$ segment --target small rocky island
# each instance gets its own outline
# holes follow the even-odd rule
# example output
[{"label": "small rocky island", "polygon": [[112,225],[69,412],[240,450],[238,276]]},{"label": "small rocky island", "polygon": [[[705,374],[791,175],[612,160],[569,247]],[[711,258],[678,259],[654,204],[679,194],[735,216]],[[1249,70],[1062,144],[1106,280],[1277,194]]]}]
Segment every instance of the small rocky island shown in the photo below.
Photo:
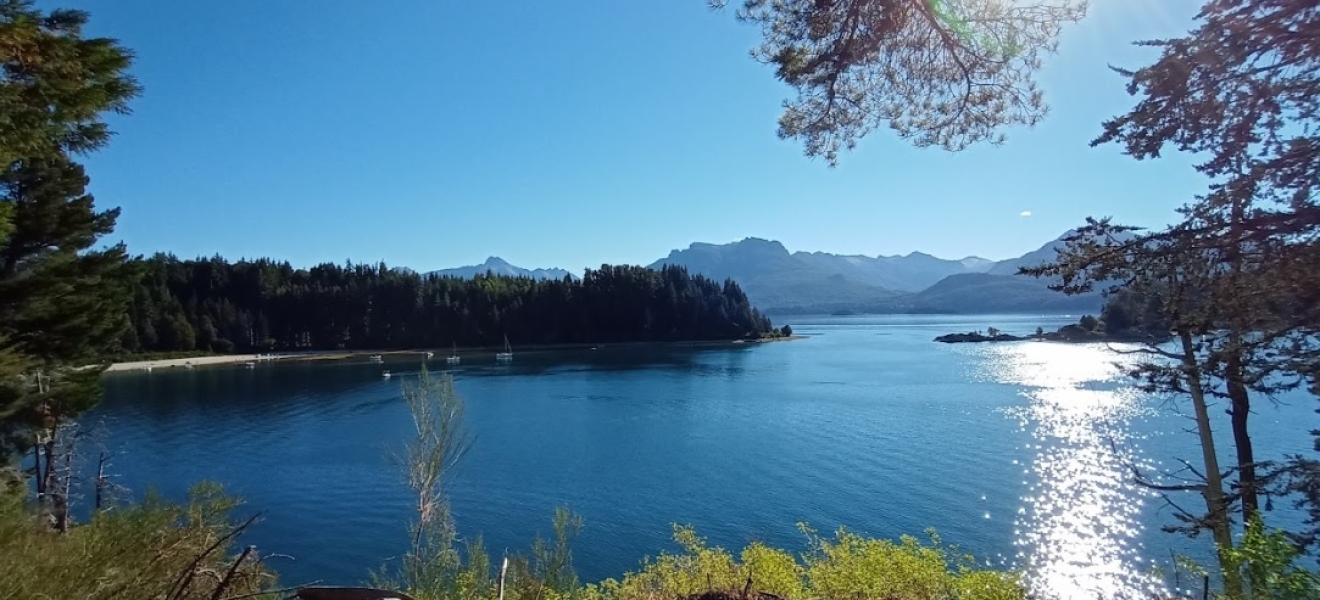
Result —
[{"label": "small rocky island", "polygon": [[976,331],[977,332],[957,333],[946,334],[938,337],[933,341],[945,343],[968,343],[991,342],[1000,342],[1023,341],[1035,339],[1041,339],[1034,337],[1023,337],[1009,334],[1001,333],[992,336]]},{"label": "small rocky island", "polygon": [[1053,332],[1047,332],[1039,326],[1033,335],[1019,336],[1006,333],[992,327],[983,332],[951,333],[934,338],[936,342],[950,343],[1010,342],[1025,341],[1080,342],[1113,341],[1133,342],[1165,339],[1168,335],[1156,331],[1167,331],[1167,328],[1130,326],[1111,332],[1105,322],[1091,315],[1085,315],[1075,324],[1066,325]]},{"label": "small rocky island", "polygon": [[999,332],[992,334],[979,332],[951,333],[937,337],[934,341],[945,343],[1009,342],[1034,340],[1045,341],[1057,341],[1072,342],[1099,341],[1110,339],[1102,333],[1083,330],[1076,325],[1067,325],[1054,332],[1042,332],[1034,335],[1020,336]]}]

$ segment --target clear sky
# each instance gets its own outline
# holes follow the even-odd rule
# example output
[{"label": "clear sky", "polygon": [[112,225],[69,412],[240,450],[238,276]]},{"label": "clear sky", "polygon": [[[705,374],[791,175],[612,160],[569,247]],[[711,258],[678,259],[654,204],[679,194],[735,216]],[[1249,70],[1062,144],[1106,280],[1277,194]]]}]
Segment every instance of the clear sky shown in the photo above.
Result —
[{"label": "clear sky", "polygon": [[912,147],[881,130],[867,139],[835,169],[802,156],[798,143],[776,139],[775,123],[788,90],[748,55],[760,32],[699,0],[565,0],[528,2],[239,0],[208,2],[144,0],[45,0],[41,5],[83,8],[92,12],[92,34],[119,38],[139,56],[134,71],[146,89],[130,117],[113,119],[118,138],[87,162],[99,205],[123,207],[117,233],[136,254],[170,251],[182,256],[275,257],[305,266],[324,261],[378,261],[422,270],[472,264],[496,254],[519,266],[580,268],[607,263],[648,263],[694,241],[723,243],[751,236],[780,240],[790,249],[873,255],[922,251],[953,259],[973,254],[1000,260],[1034,249],[1090,215],[1159,226],[1203,184],[1184,158],[1137,163],[1114,147],[1088,148],[1102,121],[1134,103],[1107,65],[1142,66],[1153,56],[1130,41],[1186,32],[1197,4],[1189,0],[1093,0],[1088,19],[1070,27],[1041,77],[1052,115],[1035,129],[1010,129],[1008,144],[955,153]]}]

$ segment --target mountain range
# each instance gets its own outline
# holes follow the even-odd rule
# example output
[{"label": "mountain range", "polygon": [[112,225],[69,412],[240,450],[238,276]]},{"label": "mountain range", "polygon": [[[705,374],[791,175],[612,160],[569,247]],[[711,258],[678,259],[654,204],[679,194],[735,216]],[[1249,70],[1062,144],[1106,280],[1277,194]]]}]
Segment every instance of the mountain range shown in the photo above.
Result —
[{"label": "mountain range", "polygon": [[[1103,302],[1098,294],[1067,296],[1049,289],[1047,281],[1016,274],[1020,267],[1037,265],[1053,260],[1062,237],[1020,257],[998,261],[973,256],[960,259],[943,259],[919,252],[898,256],[839,255],[822,252],[789,252],[780,242],[752,237],[726,244],[695,243],[647,266],[654,268],[673,264],[717,280],[732,279],[739,283],[755,306],[768,313],[789,314],[858,312],[895,313],[1095,312]],[[429,274],[468,277],[485,272],[542,279],[571,276],[563,269],[522,269],[493,256],[481,265],[434,271]]]},{"label": "mountain range", "polygon": [[482,264],[432,271],[427,273],[428,276],[471,278],[488,272],[498,275],[517,277],[527,277],[540,280],[549,279],[562,279],[566,277],[577,278],[577,276],[564,269],[553,268],[547,269],[527,269],[515,266],[500,258],[491,256]]},{"label": "mountain range", "polygon": [[1051,262],[1061,244],[1062,236],[1023,256],[997,262],[975,256],[952,261],[917,252],[902,256],[882,256],[838,255],[820,252],[789,252],[781,243],[752,237],[724,245],[696,243],[650,265],[653,269],[666,264],[679,265],[716,279],[731,278],[740,283],[754,304],[769,313],[869,312],[874,313],[975,313],[1098,310],[1102,299],[1097,295],[1066,296],[1048,288],[1048,281],[1017,275],[1018,268]]}]

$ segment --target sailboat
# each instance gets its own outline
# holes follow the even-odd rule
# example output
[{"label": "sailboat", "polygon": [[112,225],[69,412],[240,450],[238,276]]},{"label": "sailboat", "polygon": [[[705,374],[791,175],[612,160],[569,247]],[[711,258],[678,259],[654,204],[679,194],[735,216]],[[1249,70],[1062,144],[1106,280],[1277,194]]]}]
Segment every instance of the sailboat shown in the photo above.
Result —
[{"label": "sailboat", "polygon": [[455,365],[460,363],[461,358],[457,355],[456,346],[455,342],[451,354],[451,355],[446,358],[446,363],[451,365]]},{"label": "sailboat", "polygon": [[513,358],[512,350],[507,338],[507,334],[504,337],[504,344],[505,348],[504,351],[496,354],[496,358],[497,362],[511,362]]}]

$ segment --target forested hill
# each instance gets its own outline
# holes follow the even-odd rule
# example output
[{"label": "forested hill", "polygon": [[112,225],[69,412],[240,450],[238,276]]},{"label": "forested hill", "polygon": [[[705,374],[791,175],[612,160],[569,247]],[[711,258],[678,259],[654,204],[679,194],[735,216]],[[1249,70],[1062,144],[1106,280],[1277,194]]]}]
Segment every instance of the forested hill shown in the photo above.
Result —
[{"label": "forested hill", "polygon": [[530,278],[482,275],[472,279],[427,276],[383,265],[325,264],[304,270],[267,259],[232,263],[220,258],[181,260],[166,254],[140,261],[129,308],[131,325],[125,332],[122,346],[126,352],[189,351],[241,352],[274,350],[391,349],[502,344],[506,334],[512,344],[654,341],[726,340],[760,336],[772,330],[770,321],[753,308],[736,282],[720,283],[677,267],[655,270],[630,266],[607,266],[587,271],[583,279],[534,280]]}]

